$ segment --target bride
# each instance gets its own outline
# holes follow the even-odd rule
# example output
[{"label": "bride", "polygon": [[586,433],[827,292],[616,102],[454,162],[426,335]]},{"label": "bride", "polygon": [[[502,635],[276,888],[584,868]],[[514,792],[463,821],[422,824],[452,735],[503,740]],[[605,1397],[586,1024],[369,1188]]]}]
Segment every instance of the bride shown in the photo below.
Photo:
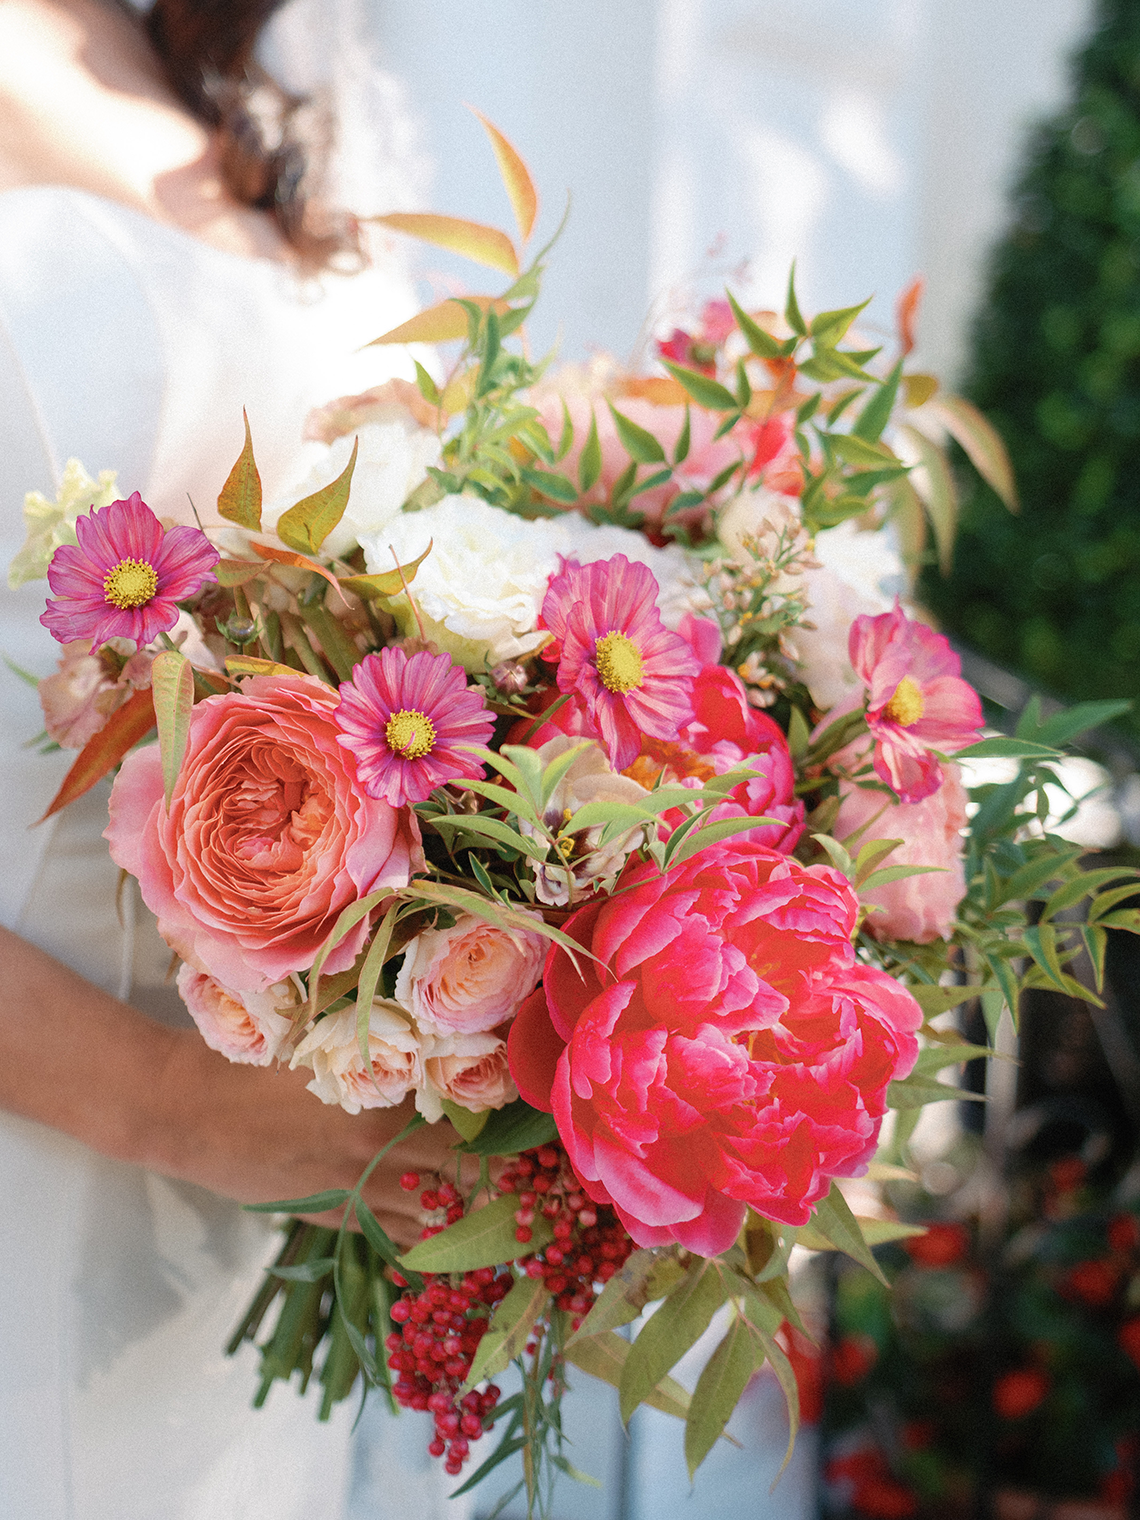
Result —
[{"label": "bride", "polygon": [[[275,1246],[270,1226],[238,1205],[352,1184],[369,1157],[407,1121],[399,1110],[352,1117],[314,1101],[299,1074],[230,1064],[189,1029],[167,982],[168,956],[131,887],[116,912],[117,876],[101,839],[107,796],[102,788],[32,832],[73,755],[40,756],[23,746],[43,725],[33,691],[0,668],[0,757],[7,801],[0,819],[0,1210],[0,1517],[23,1520],[330,1520],[342,1513],[348,1428],[344,1418],[319,1427],[312,1404],[278,1388],[263,1411],[252,1412],[253,1352],[227,1362],[220,1349]],[[268,495],[290,484],[305,415],[311,405],[386,377],[373,349],[370,374],[352,368],[358,345],[406,316],[410,298],[394,271],[332,272],[354,254],[353,227],[306,202],[301,150],[289,140],[290,106],[250,62],[256,35],[274,0],[160,0],[145,21],[113,0],[0,0],[0,557],[6,566],[22,542],[21,501],[28,488],[54,495],[67,459],[118,470],[118,495],[137,489],[160,515],[191,522],[191,500],[204,518],[241,446],[241,407],[246,406]],[[43,584],[0,592],[0,654],[42,676],[57,653],[39,624]],[[371,1203],[394,1235],[410,1241],[417,1229],[396,1171],[441,1164],[445,1142],[430,1134],[376,1181]]]}]

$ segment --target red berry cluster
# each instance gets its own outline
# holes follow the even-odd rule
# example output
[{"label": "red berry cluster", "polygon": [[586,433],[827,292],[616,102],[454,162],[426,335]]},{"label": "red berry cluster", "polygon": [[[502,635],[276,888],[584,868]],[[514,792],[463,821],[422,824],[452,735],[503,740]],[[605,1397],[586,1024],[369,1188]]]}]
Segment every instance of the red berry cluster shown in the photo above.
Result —
[{"label": "red berry cluster", "polygon": [[[388,1363],[396,1378],[392,1392],[401,1406],[433,1413],[436,1433],[428,1448],[430,1455],[446,1458],[445,1471],[457,1476],[469,1454],[470,1443],[480,1438],[501,1393],[495,1385],[459,1396],[494,1306],[506,1296],[514,1280],[508,1264],[497,1268],[485,1267],[462,1274],[425,1274],[422,1291],[413,1291],[397,1273],[394,1280],[406,1290],[392,1307],[390,1316],[399,1329],[387,1336]],[[499,1192],[518,1194],[516,1238],[523,1247],[532,1241],[534,1220],[540,1214],[551,1223],[555,1240],[542,1251],[519,1256],[518,1263],[530,1278],[542,1278],[560,1308],[571,1314],[576,1329],[594,1301],[599,1283],[607,1282],[628,1258],[634,1244],[610,1207],[593,1203],[583,1191],[560,1146],[550,1145],[522,1153],[498,1181]],[[429,1238],[464,1216],[464,1199],[452,1182],[443,1182],[420,1193],[421,1206],[439,1220],[424,1227],[421,1238]],[[412,1192],[420,1186],[420,1175],[409,1171],[401,1177],[401,1186]]]},{"label": "red berry cluster", "polygon": [[561,1146],[548,1145],[524,1152],[498,1180],[499,1191],[518,1195],[516,1238],[522,1246],[532,1242],[534,1220],[540,1215],[552,1224],[554,1241],[540,1252],[517,1258],[529,1278],[542,1278],[559,1308],[570,1314],[576,1330],[595,1300],[598,1283],[604,1284],[621,1268],[635,1246],[611,1207],[594,1203],[584,1192]]},{"label": "red berry cluster", "polygon": [[447,1456],[446,1472],[457,1475],[468,1455],[470,1443],[484,1434],[484,1419],[493,1411],[501,1391],[495,1386],[458,1396],[488,1322],[490,1311],[510,1290],[511,1274],[488,1267],[457,1276],[425,1274],[422,1292],[407,1291],[391,1308],[391,1319],[401,1328],[387,1336],[388,1363],[397,1378],[392,1391],[401,1406],[433,1413],[436,1433],[427,1450],[435,1457]]}]

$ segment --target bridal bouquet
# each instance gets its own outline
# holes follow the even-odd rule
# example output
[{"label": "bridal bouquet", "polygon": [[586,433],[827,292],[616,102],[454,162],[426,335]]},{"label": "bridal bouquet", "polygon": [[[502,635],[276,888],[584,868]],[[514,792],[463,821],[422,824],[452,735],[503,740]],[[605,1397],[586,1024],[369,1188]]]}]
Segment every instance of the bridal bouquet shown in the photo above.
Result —
[{"label": "bridal bouquet", "polygon": [[[524,268],[507,233],[441,216],[396,216],[388,225],[465,251],[510,278],[502,294],[445,301],[378,342],[457,343],[435,373],[328,404],[309,424],[328,452],[301,493],[264,504],[250,434],[219,499],[220,531],[164,526],[141,500],[71,470],[59,503],[29,497],[29,540],[13,573],[46,573],[53,594],[41,621],[65,647],[59,672],[40,683],[50,736],[81,750],[54,806],[64,805],[117,765],[106,836],[179,960],[178,987],[206,1042],[234,1061],[306,1068],[315,1099],[355,1112],[415,1100],[415,1124],[448,1122],[455,1131],[455,1174],[402,1179],[424,1206],[423,1240],[401,1254],[354,1188],[271,1205],[285,1213],[345,1209],[339,1232],[296,1221],[234,1344],[278,1314],[262,1345],[263,1384],[318,1372],[325,1415],[360,1376],[435,1419],[430,1449],[457,1475],[476,1441],[498,1426],[498,1447],[468,1482],[520,1451],[531,1504],[568,1463],[557,1406],[572,1367],[616,1385],[624,1419],[642,1401],[680,1416],[690,1471],[709,1453],[752,1375],[767,1361],[797,1412],[788,1335],[804,1330],[788,1287],[792,1248],[842,1251],[878,1273],[872,1245],[916,1231],[889,1219],[856,1218],[835,1179],[892,1173],[874,1154],[891,1108],[895,1174],[920,1105],[956,1095],[937,1075],[976,1054],[943,1015],[981,994],[992,1020],[1030,984],[1096,999],[1071,968],[1086,952],[1099,979],[1107,927],[1140,928],[1125,869],[1089,870],[1051,827],[1059,746],[1111,710],[1097,703],[1043,721],[1034,708],[1016,738],[982,737],[982,709],[953,652],[902,600],[930,523],[944,559],[953,533],[953,482],[942,447],[949,433],[1007,498],[1012,490],[1000,444],[974,410],[907,366],[915,291],[903,303],[896,355],[853,335],[861,306],[803,317],[791,282],[783,313],[747,310],[731,295],[657,341],[654,360],[632,373],[607,360],[557,373],[532,363],[518,337],[537,295],[545,249]],[[525,242],[535,219],[534,187],[512,146],[488,125]],[[669,1372],[715,1320],[721,1337],[691,1394]],[[1008,769],[968,794],[961,762],[989,756]],[[522,1385],[507,1398],[492,1381],[515,1361]]]}]

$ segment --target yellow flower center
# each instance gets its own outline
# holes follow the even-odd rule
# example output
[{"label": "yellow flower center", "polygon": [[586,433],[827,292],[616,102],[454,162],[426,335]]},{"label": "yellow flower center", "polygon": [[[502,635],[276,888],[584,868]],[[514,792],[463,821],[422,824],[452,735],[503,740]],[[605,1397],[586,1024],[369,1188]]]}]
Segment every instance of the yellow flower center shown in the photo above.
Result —
[{"label": "yellow flower center", "polygon": [[386,726],[385,737],[390,749],[404,758],[412,760],[422,758],[432,750],[436,737],[434,726],[425,714],[417,710],[401,710],[392,714]]},{"label": "yellow flower center", "polygon": [[635,644],[621,632],[612,631],[597,640],[595,648],[595,663],[598,674],[605,687],[612,692],[622,694],[641,685],[643,676],[643,665],[641,655]]},{"label": "yellow flower center", "polygon": [[915,681],[910,676],[904,676],[883,711],[883,717],[904,727],[909,727],[921,719],[925,710],[925,704],[921,691]]},{"label": "yellow flower center", "polygon": [[158,578],[155,569],[147,562],[134,559],[124,559],[109,571],[104,580],[104,595],[107,601],[123,610],[144,606],[154,597],[158,589]]}]

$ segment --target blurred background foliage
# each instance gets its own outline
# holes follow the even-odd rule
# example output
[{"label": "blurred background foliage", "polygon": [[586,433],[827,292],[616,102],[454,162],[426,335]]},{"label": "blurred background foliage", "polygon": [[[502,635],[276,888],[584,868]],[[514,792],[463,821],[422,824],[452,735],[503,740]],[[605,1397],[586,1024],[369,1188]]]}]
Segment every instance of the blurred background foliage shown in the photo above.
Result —
[{"label": "blurred background foliage", "polygon": [[[1013,223],[992,254],[988,290],[976,323],[971,363],[963,390],[994,422],[1009,449],[1022,500],[1021,513],[1012,516],[976,476],[967,481],[952,575],[926,570],[922,595],[947,629],[997,662],[1061,697],[1140,696],[1140,7],[1135,0],[1100,0],[1096,28],[1074,61],[1072,105],[1039,127],[1030,144],[1027,167],[1015,186]],[[1140,738],[1140,703],[1120,724]]]}]

